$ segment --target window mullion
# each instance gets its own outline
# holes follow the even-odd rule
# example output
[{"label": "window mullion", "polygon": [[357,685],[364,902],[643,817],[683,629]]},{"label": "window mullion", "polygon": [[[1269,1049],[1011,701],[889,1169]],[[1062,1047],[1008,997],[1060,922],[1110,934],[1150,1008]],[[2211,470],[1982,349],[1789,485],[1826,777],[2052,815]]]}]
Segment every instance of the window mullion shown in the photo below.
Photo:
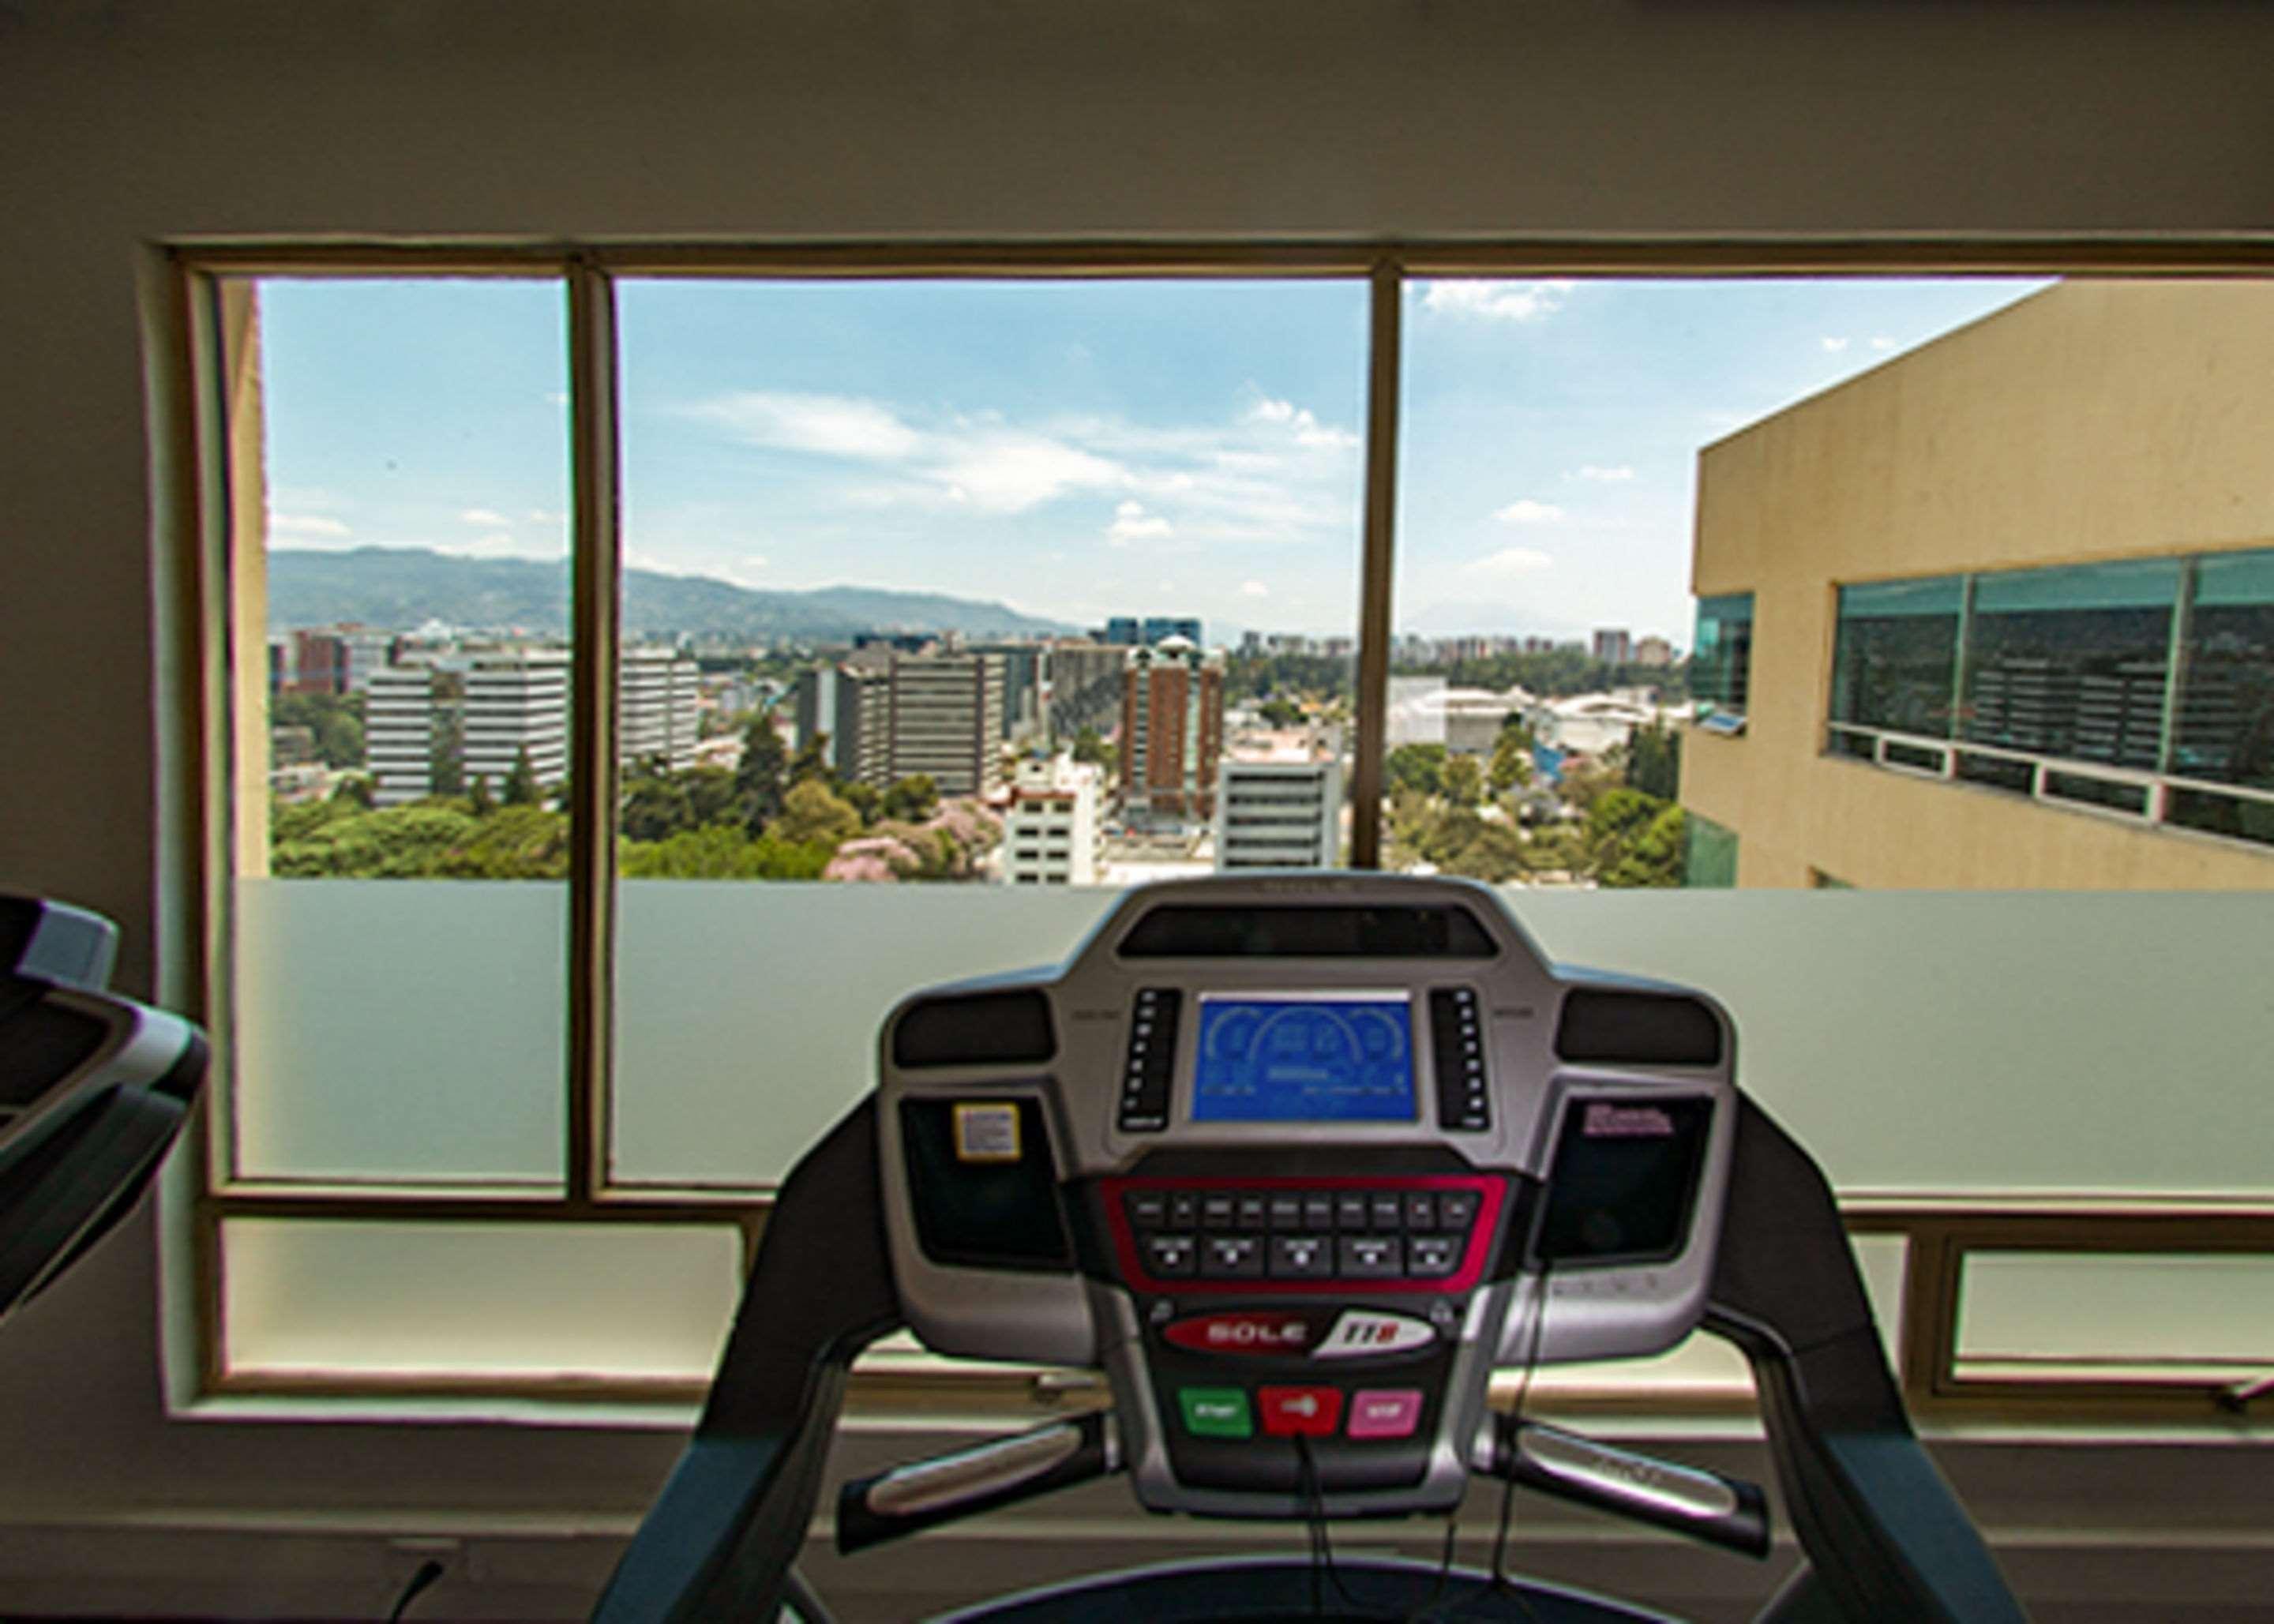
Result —
[{"label": "window mullion", "polygon": [[1385,260],[1372,274],[1364,532],[1356,685],[1356,737],[1352,780],[1352,811],[1351,862],[1354,868],[1377,868],[1381,862],[1381,813],[1387,728],[1387,686],[1390,660],[1397,450],[1401,381],[1402,273],[1396,262]]},{"label": "window mullion", "polygon": [[615,808],[618,798],[616,748],[621,561],[615,310],[614,282],[599,266],[581,258],[568,270],[571,484],[573,495],[571,703],[568,790],[570,921],[566,1188],[571,1207],[589,1205],[606,1179],[607,1101],[613,1057],[612,1021]]}]

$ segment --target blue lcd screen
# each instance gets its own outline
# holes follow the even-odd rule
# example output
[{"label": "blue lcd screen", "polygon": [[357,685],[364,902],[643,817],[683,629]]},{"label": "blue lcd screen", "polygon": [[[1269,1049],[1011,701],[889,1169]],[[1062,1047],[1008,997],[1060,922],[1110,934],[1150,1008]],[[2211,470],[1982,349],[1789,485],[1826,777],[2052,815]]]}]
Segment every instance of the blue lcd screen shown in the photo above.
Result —
[{"label": "blue lcd screen", "polygon": [[1369,996],[1201,998],[1191,1115],[1194,1121],[1241,1122],[1412,1121],[1416,1114],[1410,1006],[1404,994]]}]

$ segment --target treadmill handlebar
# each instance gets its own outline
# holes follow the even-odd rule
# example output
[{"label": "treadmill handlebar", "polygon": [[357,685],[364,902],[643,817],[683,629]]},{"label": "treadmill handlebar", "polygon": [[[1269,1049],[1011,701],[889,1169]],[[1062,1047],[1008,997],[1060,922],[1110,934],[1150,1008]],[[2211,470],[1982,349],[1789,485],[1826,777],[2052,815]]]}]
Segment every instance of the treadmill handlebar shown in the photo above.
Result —
[{"label": "treadmill handlebar", "polygon": [[1760,1560],[1769,1553],[1772,1530],[1765,1492],[1758,1485],[1694,1466],[1667,1462],[1632,1450],[1611,1446],[1544,1424],[1495,1413],[1487,1417],[1477,1437],[1471,1464],[1481,1473],[1639,1521]]},{"label": "treadmill handlebar", "polygon": [[1100,1411],[887,1470],[843,1485],[837,1502],[836,1533],[838,1550],[847,1555],[897,1538],[1095,1479],[1119,1470],[1123,1463],[1111,1411]]}]

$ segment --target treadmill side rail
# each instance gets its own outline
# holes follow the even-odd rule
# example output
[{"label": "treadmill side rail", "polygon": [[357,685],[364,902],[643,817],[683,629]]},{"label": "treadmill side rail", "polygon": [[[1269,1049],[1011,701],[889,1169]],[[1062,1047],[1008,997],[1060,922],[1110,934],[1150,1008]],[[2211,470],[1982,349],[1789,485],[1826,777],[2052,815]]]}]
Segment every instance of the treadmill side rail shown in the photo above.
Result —
[{"label": "treadmill side rail", "polygon": [[796,1167],[779,1193],[708,1402],[693,1439],[611,1578],[591,1616],[613,1623],[773,1618],[812,1516],[849,1366],[862,1348],[900,1327],[900,1318],[882,1228],[873,1095],[850,1112]]},{"label": "treadmill side rail", "polygon": [[1706,1327],[1743,1350],[1753,1367],[1769,1447],[1792,1521],[1815,1578],[1806,1590],[1811,1605],[1827,1598],[1850,1620],[1907,1619],[1965,1624],[1998,1624],[2026,1616],[1970,1520],[1910,1429],[1828,1184],[1814,1162],[1751,1098],[1743,1098]]}]

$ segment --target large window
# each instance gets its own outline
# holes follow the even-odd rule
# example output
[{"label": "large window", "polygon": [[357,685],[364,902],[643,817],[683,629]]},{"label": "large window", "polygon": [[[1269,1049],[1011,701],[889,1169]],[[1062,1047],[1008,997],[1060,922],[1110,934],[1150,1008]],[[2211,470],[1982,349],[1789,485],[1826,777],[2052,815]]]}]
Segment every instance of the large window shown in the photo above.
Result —
[{"label": "large window", "polygon": [[1841,587],[1829,708],[1828,748],[1835,753],[1973,784],[2252,842],[2274,844],[2274,553],[2245,552]]},{"label": "large window", "polygon": [[[912,986],[1056,959],[1132,882],[1261,862],[1377,861],[1505,883],[1556,958],[1708,984],[1749,1011],[1751,1080],[1859,1192],[1999,1195],[2001,1116],[1940,1162],[1898,1120],[1917,1087],[1894,1075],[1854,1086],[1847,1036],[1879,1016],[1838,967],[1855,918],[1754,896],[1644,917],[1592,891],[1735,883],[1738,833],[1679,807],[1684,715],[1736,730],[1751,703],[1753,593],[1705,597],[1683,650],[1688,505],[1699,445],[2012,299],[2013,284],[1511,282],[1376,274],[1363,262],[1145,277],[1111,264],[1006,277],[998,263],[668,266],[594,253],[377,277],[314,254],[195,272],[222,364],[213,417],[227,471],[207,493],[225,528],[231,860],[215,891],[227,1072],[201,1222],[211,1365],[225,1389],[689,1394],[707,1372],[773,1184],[869,1083],[877,1022]],[[1833,720],[1896,766],[1905,748],[2029,765],[2045,794],[2162,771],[2166,818],[2233,835],[2274,802],[2263,656],[2274,636],[2274,575],[2255,553],[2107,569],[1857,585],[1841,593]],[[1879,1202],[1857,1216],[1891,1336],[1946,1333],[1900,1323],[1907,1267],[1955,1302],[1962,1237],[1913,1246],[1939,1207]],[[927,1372],[978,1402],[1027,1402],[1026,1376]],[[1906,915],[1903,940],[2022,940]],[[1675,1364],[1642,1380],[1725,1389],[1731,1368]],[[402,1280],[448,1282],[420,1313],[388,1310]],[[1954,1072],[1938,1110],[1989,1109]],[[2026,1182],[2063,1189],[2061,1158],[2046,1150]],[[2162,684],[2148,726],[2131,683]]]},{"label": "large window", "polygon": [[1691,680],[1703,719],[1721,718],[1726,725],[1742,722],[1747,713],[1750,696],[1754,597],[1749,592],[1702,598],[1697,605]]}]

